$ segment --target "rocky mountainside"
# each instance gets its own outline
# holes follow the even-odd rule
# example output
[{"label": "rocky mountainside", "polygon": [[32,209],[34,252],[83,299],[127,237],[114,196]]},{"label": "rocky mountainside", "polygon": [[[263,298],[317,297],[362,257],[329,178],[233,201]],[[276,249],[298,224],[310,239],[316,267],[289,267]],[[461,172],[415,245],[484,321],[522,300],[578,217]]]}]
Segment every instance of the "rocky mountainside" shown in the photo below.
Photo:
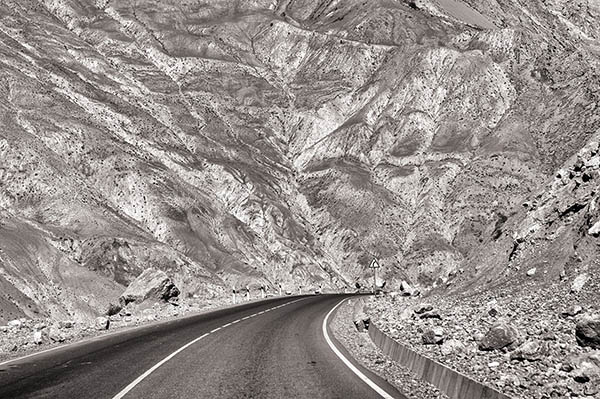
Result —
[{"label": "rocky mountainside", "polygon": [[171,276],[183,296],[212,297],[238,286],[340,288],[369,279],[371,256],[381,258],[383,277],[391,287],[406,279],[425,288],[455,281],[454,287],[487,284],[522,273],[531,262],[557,275],[568,266],[591,270],[597,253],[596,160],[598,128],[600,8],[594,1],[491,0],[241,1],[4,0],[0,6],[0,285],[0,319],[51,316],[94,317],[146,268],[161,269]]}]

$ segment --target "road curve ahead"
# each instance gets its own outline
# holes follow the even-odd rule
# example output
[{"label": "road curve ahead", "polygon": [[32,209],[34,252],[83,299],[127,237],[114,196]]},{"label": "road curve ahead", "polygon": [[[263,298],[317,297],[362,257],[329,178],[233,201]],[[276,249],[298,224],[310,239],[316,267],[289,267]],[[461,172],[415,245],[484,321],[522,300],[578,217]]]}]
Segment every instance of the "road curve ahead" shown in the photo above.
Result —
[{"label": "road curve ahead", "polygon": [[[0,398],[63,398],[100,399],[137,398],[142,399],[195,398],[405,398],[386,382],[359,366],[333,337],[332,331],[323,329],[323,323],[328,314],[345,297],[337,295],[277,298],[108,335],[10,362],[0,364]],[[351,364],[344,362],[342,358],[349,359]]]}]

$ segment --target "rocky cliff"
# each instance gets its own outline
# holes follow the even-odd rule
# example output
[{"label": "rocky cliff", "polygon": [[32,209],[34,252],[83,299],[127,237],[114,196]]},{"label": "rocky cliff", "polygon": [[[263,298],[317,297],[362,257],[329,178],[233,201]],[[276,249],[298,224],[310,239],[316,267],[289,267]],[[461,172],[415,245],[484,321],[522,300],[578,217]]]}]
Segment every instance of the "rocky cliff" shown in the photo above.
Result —
[{"label": "rocky cliff", "polygon": [[547,259],[557,271],[576,258],[574,242],[582,242],[588,254],[581,261],[586,269],[596,254],[595,204],[597,172],[568,176],[579,153],[589,163],[600,124],[598,113],[598,6],[586,1],[433,0],[315,1],[238,1],[4,0],[0,6],[0,253],[1,319],[68,314],[83,317],[99,313],[147,267],[166,271],[185,296],[217,296],[234,286],[339,288],[368,280],[371,256],[381,258],[383,276],[391,286],[406,278],[426,288],[456,279],[456,285],[484,283],[495,276],[510,278],[521,264]]}]

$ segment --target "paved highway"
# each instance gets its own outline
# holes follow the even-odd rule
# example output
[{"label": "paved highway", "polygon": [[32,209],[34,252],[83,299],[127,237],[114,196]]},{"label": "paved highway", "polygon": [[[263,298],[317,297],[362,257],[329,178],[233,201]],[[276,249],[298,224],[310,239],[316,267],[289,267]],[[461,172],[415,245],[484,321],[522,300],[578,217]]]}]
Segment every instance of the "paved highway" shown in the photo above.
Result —
[{"label": "paved highway", "polygon": [[331,331],[323,326],[326,319],[331,320],[331,310],[345,297],[336,295],[277,298],[117,333],[71,345],[0,365],[0,398],[106,398],[110,399],[131,398],[150,399],[187,398],[405,398],[382,379],[359,366],[333,337]]}]

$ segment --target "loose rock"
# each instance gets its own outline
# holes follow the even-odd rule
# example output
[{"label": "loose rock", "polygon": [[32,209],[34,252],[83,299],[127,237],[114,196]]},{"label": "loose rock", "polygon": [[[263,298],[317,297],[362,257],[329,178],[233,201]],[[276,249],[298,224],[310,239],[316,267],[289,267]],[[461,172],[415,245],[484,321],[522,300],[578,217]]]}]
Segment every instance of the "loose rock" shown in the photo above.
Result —
[{"label": "loose rock", "polygon": [[444,340],[444,332],[442,328],[440,327],[435,327],[425,331],[422,336],[422,338],[423,344],[427,345],[438,344],[442,344]]},{"label": "loose rock", "polygon": [[518,341],[519,333],[516,328],[504,322],[500,322],[493,325],[480,342],[479,347],[480,350],[496,350],[504,348],[514,344]]},{"label": "loose rock", "polygon": [[600,314],[584,314],[579,316],[576,326],[576,337],[577,343],[581,346],[588,346],[596,349],[600,349]]}]

